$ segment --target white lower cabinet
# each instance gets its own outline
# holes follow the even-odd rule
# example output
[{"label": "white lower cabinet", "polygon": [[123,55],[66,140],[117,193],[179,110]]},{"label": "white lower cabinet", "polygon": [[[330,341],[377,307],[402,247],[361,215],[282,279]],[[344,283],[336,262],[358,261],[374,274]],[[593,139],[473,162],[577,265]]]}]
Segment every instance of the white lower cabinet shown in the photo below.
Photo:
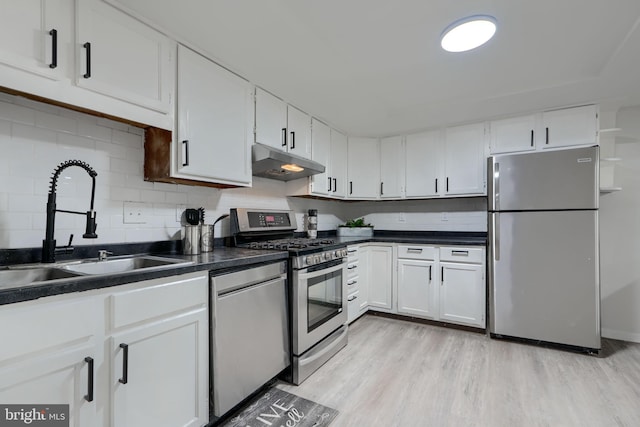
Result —
[{"label": "white lower cabinet", "polygon": [[393,245],[371,245],[367,247],[369,251],[368,262],[368,283],[369,287],[368,302],[369,308],[379,311],[394,312],[395,310],[393,299],[394,270],[393,268],[394,260]]},{"label": "white lower cabinet", "polygon": [[208,423],[208,272],[197,272],[183,275],[134,283],[113,288],[50,297],[0,307],[0,325],[20,325],[20,329],[5,327],[0,329],[0,402],[32,405],[43,404],[70,404],[69,425],[75,427],[168,426],[202,426]]},{"label": "white lower cabinet", "polygon": [[96,389],[90,378],[98,379],[101,366],[104,362],[102,342],[99,335],[103,330],[103,319],[100,315],[102,308],[97,297],[64,295],[0,307],[0,354],[0,403],[7,404],[38,405],[47,404],[69,404],[69,427],[103,426],[99,416],[100,400],[105,398]]},{"label": "white lower cabinet", "polygon": [[354,245],[347,248],[348,253],[347,262],[347,284],[348,322],[350,323],[354,321],[366,312],[368,308],[368,291],[369,287],[368,282],[368,260],[369,248],[363,245]]},{"label": "white lower cabinet", "polygon": [[398,249],[397,270],[398,270],[397,285],[398,302],[397,313],[423,318],[482,328],[486,327],[485,314],[486,296],[484,247],[439,247],[416,245],[409,246],[399,245]]}]

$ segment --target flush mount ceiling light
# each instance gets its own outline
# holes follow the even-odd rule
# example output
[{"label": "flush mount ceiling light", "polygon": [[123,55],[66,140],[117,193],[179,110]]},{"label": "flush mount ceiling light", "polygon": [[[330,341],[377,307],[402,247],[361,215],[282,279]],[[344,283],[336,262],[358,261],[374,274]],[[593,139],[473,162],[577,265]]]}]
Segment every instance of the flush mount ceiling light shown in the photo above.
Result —
[{"label": "flush mount ceiling light", "polygon": [[444,30],[441,37],[441,45],[444,50],[451,52],[462,52],[474,49],[484,44],[492,38],[496,31],[496,21],[494,17],[486,15],[475,15],[455,21]]}]

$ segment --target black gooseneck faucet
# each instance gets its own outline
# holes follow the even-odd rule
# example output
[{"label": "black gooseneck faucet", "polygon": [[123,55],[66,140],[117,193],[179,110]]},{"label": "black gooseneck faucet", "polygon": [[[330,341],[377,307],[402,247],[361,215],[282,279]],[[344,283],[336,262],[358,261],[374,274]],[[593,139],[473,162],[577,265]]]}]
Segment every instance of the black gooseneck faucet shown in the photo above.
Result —
[{"label": "black gooseneck faucet", "polygon": [[[56,248],[56,241],[54,237],[55,221],[55,213],[59,212],[82,215],[86,215],[86,229],[83,238],[97,238],[96,229],[97,225],[95,221],[96,217],[94,206],[95,187],[97,172],[85,162],[78,160],[69,160],[60,164],[55,170],[51,179],[50,187],[46,209],[46,230],[45,237],[42,248],[42,263],[49,263],[55,262],[55,252],[73,250],[71,246],[73,234],[71,234],[67,247]],[[84,212],[56,209],[56,190],[58,177],[63,170],[72,166],[77,166],[83,168],[89,175],[92,179],[92,186],[90,211]]]}]

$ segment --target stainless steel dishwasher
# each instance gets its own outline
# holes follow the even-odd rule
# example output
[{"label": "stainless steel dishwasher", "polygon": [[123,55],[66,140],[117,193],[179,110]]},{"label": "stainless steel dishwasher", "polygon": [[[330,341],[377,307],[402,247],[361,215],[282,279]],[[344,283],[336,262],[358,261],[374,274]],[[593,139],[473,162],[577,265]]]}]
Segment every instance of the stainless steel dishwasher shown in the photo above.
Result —
[{"label": "stainless steel dishwasher", "polygon": [[290,357],[286,276],[286,263],[284,261],[217,275],[212,271],[210,296],[211,344],[211,399],[213,414],[219,418],[290,365]]}]

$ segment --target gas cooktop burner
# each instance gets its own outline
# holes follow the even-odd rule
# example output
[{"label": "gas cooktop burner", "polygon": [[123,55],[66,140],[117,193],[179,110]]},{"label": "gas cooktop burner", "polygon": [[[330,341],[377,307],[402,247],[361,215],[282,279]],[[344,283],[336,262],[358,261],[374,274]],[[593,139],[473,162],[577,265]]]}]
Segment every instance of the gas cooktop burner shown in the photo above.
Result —
[{"label": "gas cooktop burner", "polygon": [[266,249],[283,250],[300,249],[320,247],[326,245],[330,245],[335,243],[335,241],[331,239],[307,239],[302,238],[298,239],[284,239],[250,242],[247,246],[252,249]]}]

